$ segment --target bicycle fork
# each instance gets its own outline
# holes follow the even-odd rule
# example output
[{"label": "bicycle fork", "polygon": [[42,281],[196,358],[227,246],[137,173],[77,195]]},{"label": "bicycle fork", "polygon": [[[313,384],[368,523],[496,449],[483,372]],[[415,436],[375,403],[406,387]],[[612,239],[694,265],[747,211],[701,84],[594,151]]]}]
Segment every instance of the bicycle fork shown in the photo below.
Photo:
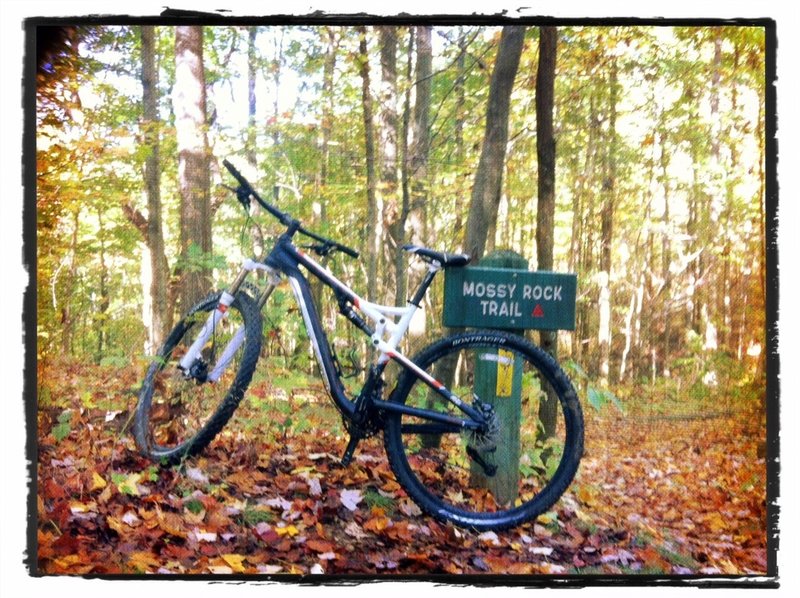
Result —
[{"label": "bicycle fork", "polygon": [[[192,367],[200,357],[201,351],[212,336],[218,324],[227,317],[228,309],[235,299],[235,295],[239,290],[250,272],[259,269],[268,272],[268,284],[257,300],[257,309],[261,309],[280,281],[280,277],[277,271],[270,267],[250,259],[245,259],[241,270],[232,284],[228,289],[222,292],[218,305],[209,316],[199,334],[179,363],[178,367],[182,370],[187,377],[192,376]],[[245,337],[245,326],[241,325],[223,351],[213,370],[202,381],[217,382],[244,341]]]}]

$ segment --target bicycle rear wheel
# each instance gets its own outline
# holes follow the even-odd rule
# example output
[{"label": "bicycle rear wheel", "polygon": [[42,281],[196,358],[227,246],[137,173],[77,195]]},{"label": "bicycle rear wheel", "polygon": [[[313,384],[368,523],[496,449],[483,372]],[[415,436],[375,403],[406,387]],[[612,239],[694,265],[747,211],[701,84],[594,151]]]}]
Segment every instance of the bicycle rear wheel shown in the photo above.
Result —
[{"label": "bicycle rear wheel", "polygon": [[[140,392],[134,422],[134,435],[139,451],[152,459],[173,464],[204,449],[219,432],[231,417],[251,380],[261,348],[261,318],[254,301],[247,294],[239,293],[228,309],[225,318],[217,324],[211,337],[203,348],[200,356],[188,373],[178,368],[180,361],[199,334],[209,316],[219,304],[221,293],[214,293],[196,305],[174,328],[148,369]],[[238,345],[233,353],[229,350]]]},{"label": "bicycle rear wheel", "polygon": [[[583,449],[583,418],[578,398],[567,376],[550,355],[521,337],[492,331],[480,331],[445,338],[424,350],[413,362],[444,384],[465,403],[475,405],[474,397],[492,408],[494,428],[478,434],[412,415],[393,413],[387,415],[384,437],[388,458],[399,482],[424,511],[437,518],[451,521],[460,526],[481,530],[496,530],[511,527],[532,519],[550,508],[564,492],[574,477]],[[390,400],[464,419],[463,413],[407,369],[401,376]],[[548,433],[539,409],[551,396],[557,408],[550,418],[556,424]]]}]

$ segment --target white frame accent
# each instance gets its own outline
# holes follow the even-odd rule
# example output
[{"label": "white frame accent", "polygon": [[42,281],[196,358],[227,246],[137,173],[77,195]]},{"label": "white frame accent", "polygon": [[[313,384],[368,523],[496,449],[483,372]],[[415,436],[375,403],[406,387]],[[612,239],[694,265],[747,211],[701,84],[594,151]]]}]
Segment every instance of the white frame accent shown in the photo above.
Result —
[{"label": "white frame accent", "polygon": [[[405,357],[397,351],[397,347],[407,332],[413,317],[419,307],[410,302],[404,307],[383,305],[365,300],[356,293],[347,285],[334,276],[329,270],[304,253],[299,252],[308,262],[348,293],[351,297],[353,304],[375,324],[375,330],[371,338],[373,345],[380,353],[377,363],[382,364],[388,362],[391,357]],[[323,362],[319,356],[318,343],[307,315],[307,309],[304,303],[299,287],[295,289],[295,284],[292,280],[292,287],[297,300],[301,307],[306,327],[313,344],[321,367]],[[442,266],[437,262],[429,264],[429,272],[438,272]],[[395,316],[399,316],[399,321],[391,320]],[[389,338],[384,338],[387,333]]]}]

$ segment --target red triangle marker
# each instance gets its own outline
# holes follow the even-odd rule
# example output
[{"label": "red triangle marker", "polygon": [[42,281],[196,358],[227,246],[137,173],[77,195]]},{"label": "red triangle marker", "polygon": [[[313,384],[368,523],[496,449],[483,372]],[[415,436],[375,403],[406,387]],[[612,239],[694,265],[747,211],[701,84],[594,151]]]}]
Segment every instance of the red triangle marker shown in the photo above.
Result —
[{"label": "red triangle marker", "polygon": [[537,304],[534,309],[532,313],[533,318],[534,317],[544,317],[544,311],[542,308],[541,304]]}]

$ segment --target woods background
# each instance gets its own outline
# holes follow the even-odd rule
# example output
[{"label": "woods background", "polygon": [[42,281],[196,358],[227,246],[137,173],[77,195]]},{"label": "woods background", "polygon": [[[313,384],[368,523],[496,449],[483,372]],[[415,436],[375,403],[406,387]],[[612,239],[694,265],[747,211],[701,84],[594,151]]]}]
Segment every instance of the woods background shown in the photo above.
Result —
[{"label": "woods background", "polygon": [[[616,467],[638,449],[635,468],[653,481],[651,456],[661,453],[689,471],[717,470],[726,478],[732,531],[720,517],[721,493],[698,508],[702,533],[750,551],[744,557],[731,548],[691,553],[691,564],[656,551],[651,562],[705,572],[751,572],[765,567],[766,242],[765,28],[730,24],[710,27],[634,26],[487,27],[483,26],[86,26],[37,29],[37,133],[37,337],[39,428],[45,444],[60,441],[78,428],[79,415],[62,415],[68,407],[125,411],[132,406],[135,378],[116,391],[101,392],[95,382],[141,370],[179,314],[210,289],[225,287],[243,256],[264,256],[278,230],[263,213],[249,220],[222,184],[232,184],[220,163],[227,156],[273,201],[317,231],[361,250],[361,261],[338,256],[326,266],[372,301],[401,304],[425,269],[398,249],[407,242],[480,256],[495,249],[512,249],[526,257],[530,268],[578,274],[577,329],[533,338],[552,349],[572,375],[591,420],[629,428],[598,425],[576,489],[581,506],[599,508],[600,494],[616,486],[625,497],[640,492],[617,481],[638,477]],[[265,310],[265,350],[271,387],[285,394],[310,384],[316,367],[289,292],[277,292]],[[666,528],[687,530],[677,488],[631,497],[638,517],[647,509]],[[411,354],[441,334],[442,280],[430,291],[405,351]],[[336,321],[335,303],[327,301],[322,318],[336,333],[338,350],[362,342],[353,328]],[[284,439],[312,428],[313,421],[297,413],[279,417],[269,433]],[[363,345],[349,357],[354,364],[368,359]],[[611,469],[606,485],[588,480]],[[546,87],[550,72],[552,99],[537,91]],[[541,116],[551,109],[550,131]]]},{"label": "woods background", "polygon": [[[538,28],[528,27],[510,102],[500,196],[476,201],[486,178],[475,179],[485,132],[499,116],[485,111],[501,29],[488,27],[319,27],[81,27],[40,34],[46,64],[39,64],[37,127],[38,360],[69,356],[101,363],[123,363],[151,352],[178,313],[213,286],[224,285],[241,256],[264,255],[273,229],[266,215],[249,222],[222,183],[230,183],[218,168],[222,158],[231,156],[282,207],[322,232],[361,249],[361,263],[340,259],[328,266],[375,301],[404,303],[409,281],[419,275],[398,246],[411,241],[449,251],[515,249],[537,269],[537,153],[535,81],[539,57]],[[579,274],[577,330],[560,335],[561,357],[573,360],[592,378],[621,387],[648,384],[662,394],[682,392],[708,401],[764,386],[765,341],[764,90],[764,33],[761,27],[560,27],[554,98],[555,198],[552,269]],[[441,323],[441,289],[434,289],[417,333],[438,334]],[[280,322],[281,351],[294,352],[299,332],[297,318]],[[482,208],[487,234],[465,244],[468,224]]]}]

